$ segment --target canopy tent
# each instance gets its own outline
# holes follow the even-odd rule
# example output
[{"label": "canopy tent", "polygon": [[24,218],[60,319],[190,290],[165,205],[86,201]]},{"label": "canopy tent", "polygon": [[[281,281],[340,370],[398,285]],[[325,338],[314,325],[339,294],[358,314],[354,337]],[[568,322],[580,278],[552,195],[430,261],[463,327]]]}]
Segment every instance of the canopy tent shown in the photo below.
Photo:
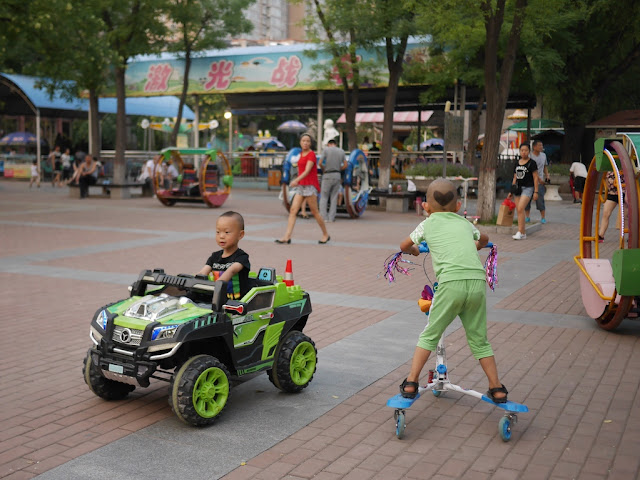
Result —
[{"label": "canopy tent", "polygon": [[[88,99],[74,98],[70,99],[63,97],[62,93],[57,91],[51,96],[45,91],[35,86],[42,79],[35,77],[12,74],[0,74],[0,100],[4,107],[2,113],[14,115],[33,115],[35,109],[39,110],[42,117],[51,117],[82,118],[86,117],[89,107]],[[176,117],[180,100],[174,96],[158,96],[160,97],[126,98],[125,108],[127,115],[141,115],[155,117]],[[106,114],[114,114],[117,110],[117,98],[99,98],[99,113]],[[188,106],[183,106],[183,119],[192,120],[196,117]]]},{"label": "canopy tent", "polygon": [[[41,78],[22,75],[0,73],[0,103],[3,107],[1,113],[12,115],[32,115],[36,117],[36,132],[37,158],[39,163],[41,154],[40,127],[40,119],[44,117],[85,118],[89,110],[89,99],[67,98],[60,91],[56,91],[51,95],[36,86]],[[174,117],[178,114],[179,98],[172,96],[160,96],[147,98],[126,98],[125,103],[125,110],[128,115],[137,115],[167,117]],[[99,99],[98,112],[104,114],[117,112],[117,98],[103,98]],[[183,119],[192,120],[196,117],[190,108],[183,106]]]},{"label": "canopy tent", "polygon": [[[554,130],[563,131],[563,125],[561,121],[554,120],[548,119],[531,119],[531,125],[530,129],[532,134],[539,133],[543,131]],[[527,121],[525,120],[514,124],[506,129],[516,132],[527,132]]]},{"label": "canopy tent", "polygon": [[[42,117],[51,117],[82,118],[86,117],[89,107],[88,99],[73,98],[69,99],[64,97],[61,91],[55,91],[52,97],[44,90],[36,87],[41,78],[22,75],[0,73],[0,101],[3,106],[2,113],[13,115],[33,115],[35,109],[39,110]],[[159,96],[157,97],[139,97],[126,99],[125,108],[127,115],[141,115],[155,117],[176,117],[180,100],[174,96]],[[117,110],[117,98],[99,98],[99,113],[106,114],[114,114]],[[194,112],[188,107],[184,105],[182,117],[190,121],[195,118]]]}]

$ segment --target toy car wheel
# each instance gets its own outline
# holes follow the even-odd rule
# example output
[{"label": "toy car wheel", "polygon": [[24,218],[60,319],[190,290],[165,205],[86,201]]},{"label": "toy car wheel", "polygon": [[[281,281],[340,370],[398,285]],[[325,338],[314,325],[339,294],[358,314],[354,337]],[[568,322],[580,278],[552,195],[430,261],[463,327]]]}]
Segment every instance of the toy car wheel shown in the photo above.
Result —
[{"label": "toy car wheel", "polygon": [[90,352],[86,354],[84,361],[83,372],[85,381],[94,394],[106,400],[120,400],[125,398],[131,392],[135,389],[135,385],[126,384],[105,378],[101,373],[100,369],[95,366],[91,360]]},{"label": "toy car wheel", "polygon": [[281,341],[275,354],[273,369],[269,371],[269,378],[276,387],[283,391],[293,393],[299,392],[306,387],[311,381],[316,370],[317,358],[317,351],[314,343],[309,337],[298,331],[291,331]]},{"label": "toy car wheel", "polygon": [[222,412],[230,396],[230,388],[229,373],[224,364],[214,357],[207,355],[198,355],[187,360],[173,376],[171,382],[169,403],[177,417],[186,423],[196,426],[210,425]]}]

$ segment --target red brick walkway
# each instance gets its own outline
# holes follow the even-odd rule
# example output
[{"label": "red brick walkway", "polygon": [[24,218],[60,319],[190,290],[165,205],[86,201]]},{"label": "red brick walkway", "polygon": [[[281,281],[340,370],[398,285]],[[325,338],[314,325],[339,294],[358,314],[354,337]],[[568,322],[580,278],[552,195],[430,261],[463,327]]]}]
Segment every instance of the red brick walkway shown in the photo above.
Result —
[{"label": "red brick walkway", "polygon": [[[20,479],[32,477],[171,416],[167,403],[165,384],[156,383],[119,402],[104,402],[91,394],[82,380],[82,360],[89,345],[88,327],[91,316],[99,306],[127,295],[126,282],[118,283],[113,278],[135,278],[141,269],[160,266],[173,273],[197,271],[215,246],[212,231],[218,211],[192,206],[165,208],[154,199],[109,200],[68,198],[66,192],[45,187],[30,191],[24,183],[0,181],[0,310],[0,362],[3,366],[0,381],[0,478]],[[498,410],[453,392],[437,399],[428,394],[409,410],[406,440],[395,439],[392,411],[384,405],[408,370],[408,363],[370,385],[293,435],[234,470],[226,478],[513,478],[636,478],[639,472],[640,412],[637,330],[627,328],[625,334],[522,324],[515,322],[490,323],[490,336],[504,383],[510,387],[511,398],[528,403],[532,413],[520,415],[511,444],[497,439]],[[235,190],[225,207],[243,212],[248,228],[242,247],[250,252],[253,267],[274,266],[280,271],[288,258],[294,259],[294,280],[311,292],[346,295],[358,301],[373,299],[415,302],[424,282],[420,258],[412,276],[392,285],[377,277],[386,258],[419,221],[415,214],[392,214],[370,211],[358,220],[340,219],[329,227],[333,242],[321,248],[315,244],[321,233],[314,221],[298,221],[291,246],[272,244],[285,228],[286,215],[274,192]],[[498,303],[495,309],[583,316],[571,258],[565,258]],[[316,303],[306,331],[321,349],[396,313],[394,309],[346,306]],[[577,239],[577,225],[551,223],[524,242],[514,242],[506,235],[491,236],[500,246],[502,267],[510,268],[519,257],[559,239]],[[462,330],[446,338],[451,378],[461,385],[484,392],[486,380],[467,349]],[[527,300],[524,292],[543,288],[548,302],[541,304]],[[407,362],[414,346],[407,344]]]}]

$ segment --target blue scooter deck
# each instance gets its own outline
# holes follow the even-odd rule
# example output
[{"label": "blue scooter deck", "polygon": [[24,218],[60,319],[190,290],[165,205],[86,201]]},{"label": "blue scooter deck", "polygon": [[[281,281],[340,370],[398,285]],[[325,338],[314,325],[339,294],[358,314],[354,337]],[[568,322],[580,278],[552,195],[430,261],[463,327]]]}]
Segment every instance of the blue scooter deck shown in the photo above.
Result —
[{"label": "blue scooter deck", "polygon": [[[483,395],[482,400],[508,412],[521,413],[530,411],[526,405],[525,405],[510,401],[503,403],[495,403],[488,396]],[[387,401],[386,405],[389,407],[399,409],[407,409],[412,406],[415,401],[421,396],[419,392],[414,399],[406,398],[399,394],[392,397]]]},{"label": "blue scooter deck", "polygon": [[400,394],[395,395],[388,400],[386,405],[390,407],[400,409],[404,409],[408,408],[421,396],[418,392],[415,398],[408,398],[404,397]]},{"label": "blue scooter deck", "polygon": [[529,410],[527,406],[523,404],[520,404],[515,402],[509,401],[502,403],[496,403],[492,401],[488,396],[483,395],[482,400],[495,406],[503,409],[508,412],[514,412],[518,413],[523,412],[528,412]]}]

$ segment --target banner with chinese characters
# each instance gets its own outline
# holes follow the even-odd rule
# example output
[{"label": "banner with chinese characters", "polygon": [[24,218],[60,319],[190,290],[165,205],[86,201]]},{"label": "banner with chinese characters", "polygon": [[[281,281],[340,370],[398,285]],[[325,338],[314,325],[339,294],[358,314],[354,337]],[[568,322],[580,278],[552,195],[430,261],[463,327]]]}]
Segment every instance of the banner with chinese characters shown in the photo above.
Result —
[{"label": "banner with chinese characters", "polygon": [[[189,75],[189,94],[237,93],[300,90],[339,89],[341,83],[337,70],[333,68],[332,80],[327,80],[322,71],[324,66],[331,64],[331,57],[327,52],[315,51],[313,57],[307,53],[313,49],[314,45],[293,45],[289,46],[235,48],[209,52],[213,54],[193,58]],[[125,80],[127,96],[177,95],[181,93],[184,75],[184,59],[162,56],[155,59],[146,58],[131,61],[127,68]],[[388,76],[384,51],[362,50],[357,55],[361,68],[362,87],[386,86]],[[404,61],[424,61],[427,55],[427,44],[409,43]],[[115,88],[106,94],[115,96]]]}]

